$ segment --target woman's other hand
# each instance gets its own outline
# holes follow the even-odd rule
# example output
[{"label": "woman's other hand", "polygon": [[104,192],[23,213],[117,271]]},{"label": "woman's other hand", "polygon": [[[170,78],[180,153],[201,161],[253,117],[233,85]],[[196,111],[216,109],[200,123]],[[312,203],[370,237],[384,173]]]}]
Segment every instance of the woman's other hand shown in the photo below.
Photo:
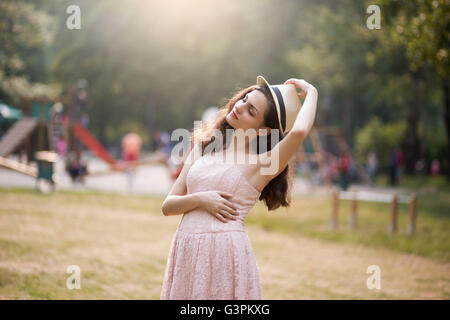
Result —
[{"label": "woman's other hand", "polygon": [[309,90],[315,90],[315,87],[303,79],[299,79],[291,78],[284,82],[284,84],[291,84],[295,86],[295,88],[297,88],[301,90],[300,94],[299,92],[298,94],[300,98],[305,98]]},{"label": "woman's other hand", "polygon": [[236,220],[238,215],[236,208],[228,199],[232,196],[230,193],[222,191],[207,191],[203,192],[199,192],[200,206],[214,216],[223,222],[227,222],[230,220]]}]

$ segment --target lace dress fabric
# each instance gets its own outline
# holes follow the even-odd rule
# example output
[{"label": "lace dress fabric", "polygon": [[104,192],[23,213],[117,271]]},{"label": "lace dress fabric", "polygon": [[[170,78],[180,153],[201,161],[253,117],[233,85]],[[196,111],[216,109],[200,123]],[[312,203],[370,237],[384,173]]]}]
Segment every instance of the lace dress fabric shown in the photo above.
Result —
[{"label": "lace dress fabric", "polygon": [[191,300],[257,300],[262,299],[262,291],[258,267],[251,245],[244,228],[244,221],[251,208],[255,205],[259,198],[260,192],[248,182],[238,165],[224,162],[219,164],[206,160],[210,155],[206,155],[196,160],[189,170],[186,180],[187,193],[215,190],[228,192],[233,195],[229,200],[237,207],[239,215],[236,220],[221,221],[206,211],[198,208],[184,213],[173,238],[168,256],[160,299]]}]

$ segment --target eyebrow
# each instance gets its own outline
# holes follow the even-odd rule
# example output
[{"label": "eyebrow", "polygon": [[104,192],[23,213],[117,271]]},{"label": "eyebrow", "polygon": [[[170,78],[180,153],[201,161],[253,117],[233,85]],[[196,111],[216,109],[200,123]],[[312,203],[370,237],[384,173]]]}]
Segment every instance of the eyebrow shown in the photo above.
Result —
[{"label": "eyebrow", "polygon": [[[258,112],[259,112],[257,108],[249,102],[250,106],[254,108],[258,114]],[[247,102],[248,100],[248,92],[244,97],[244,98],[247,97]]]}]

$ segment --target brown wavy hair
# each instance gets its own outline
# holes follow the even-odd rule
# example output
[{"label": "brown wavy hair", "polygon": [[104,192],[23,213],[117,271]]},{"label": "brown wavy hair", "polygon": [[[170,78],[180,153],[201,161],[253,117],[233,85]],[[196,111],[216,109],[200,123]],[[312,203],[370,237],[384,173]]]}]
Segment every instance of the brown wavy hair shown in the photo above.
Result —
[{"label": "brown wavy hair", "polygon": [[[191,141],[197,145],[201,145],[202,155],[204,155],[205,148],[216,139],[213,133],[216,129],[222,134],[223,142],[222,149],[224,149],[229,141],[226,140],[226,129],[235,129],[227,122],[226,117],[232,109],[237,101],[241,99],[248,93],[254,90],[257,90],[263,93],[268,101],[269,106],[264,116],[264,125],[272,129],[276,129],[280,130],[275,103],[267,85],[254,85],[237,92],[223,107],[219,109],[217,116],[214,120],[199,128],[194,128],[191,137]],[[293,177],[293,172],[292,167],[295,167],[294,159],[291,159],[287,166],[274,178],[268,183],[262,191],[259,200],[264,201],[269,211],[274,210],[280,207],[290,207],[291,199],[291,193]],[[265,150],[271,150],[271,135],[267,135],[267,146]],[[260,154],[259,140],[257,136],[253,141],[254,144],[256,139],[256,152]],[[283,139],[280,133],[278,142]]]}]

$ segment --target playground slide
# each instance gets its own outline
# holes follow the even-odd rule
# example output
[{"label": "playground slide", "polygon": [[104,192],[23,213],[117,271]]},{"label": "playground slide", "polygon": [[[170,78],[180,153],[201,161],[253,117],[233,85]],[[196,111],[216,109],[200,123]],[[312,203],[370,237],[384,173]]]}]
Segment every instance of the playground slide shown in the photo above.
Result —
[{"label": "playground slide", "polygon": [[79,123],[76,123],[74,127],[75,134],[78,139],[89,149],[98,157],[102,159],[113,167],[117,167],[117,162],[108,152],[96,139],[90,132]]},{"label": "playground slide", "polygon": [[0,156],[5,157],[14,152],[17,147],[28,137],[37,125],[37,119],[24,117],[18,121],[1,137],[0,142]]}]

